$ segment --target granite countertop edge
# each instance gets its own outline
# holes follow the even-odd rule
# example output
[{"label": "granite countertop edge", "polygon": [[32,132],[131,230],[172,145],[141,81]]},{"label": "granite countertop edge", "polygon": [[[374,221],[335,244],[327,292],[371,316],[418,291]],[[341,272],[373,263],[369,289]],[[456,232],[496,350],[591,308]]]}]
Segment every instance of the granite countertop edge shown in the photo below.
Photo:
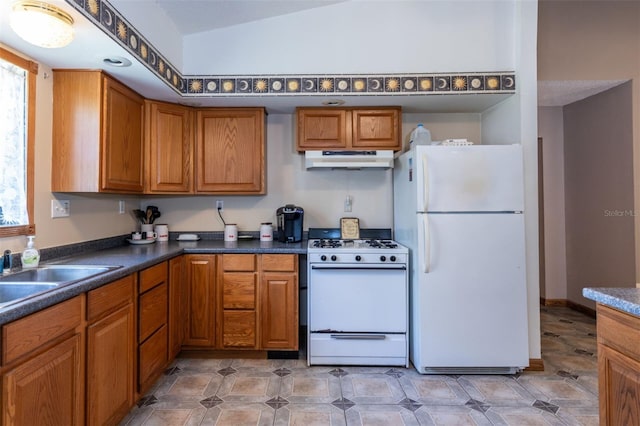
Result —
[{"label": "granite countertop edge", "polygon": [[598,303],[614,308],[632,315],[640,317],[640,289],[635,287],[631,288],[603,288],[583,288],[583,296]]},{"label": "granite countertop edge", "polygon": [[221,254],[225,253],[268,254],[296,254],[307,255],[307,242],[291,243],[272,242],[266,243],[255,240],[240,241],[236,243],[228,243],[216,240],[185,241],[174,241],[144,245],[133,245],[125,244],[116,247],[93,251],[86,253],[57,258],[40,264],[54,264],[95,265],[118,266],[116,269],[48,291],[21,301],[0,308],[0,325],[16,320],[76,296],[117,280],[131,274],[183,254]]}]

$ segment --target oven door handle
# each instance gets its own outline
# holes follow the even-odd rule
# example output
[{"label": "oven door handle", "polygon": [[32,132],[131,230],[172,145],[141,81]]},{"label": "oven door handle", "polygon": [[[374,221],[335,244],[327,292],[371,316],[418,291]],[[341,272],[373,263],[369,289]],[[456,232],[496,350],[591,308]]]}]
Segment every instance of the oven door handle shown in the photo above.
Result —
[{"label": "oven door handle", "polygon": [[312,264],[310,269],[335,270],[405,270],[407,269],[406,265],[379,265],[381,266],[373,265],[348,265],[326,264],[328,265],[320,264]]},{"label": "oven door handle", "polygon": [[329,336],[333,339],[344,340],[383,340],[387,337],[383,334],[332,334]]}]

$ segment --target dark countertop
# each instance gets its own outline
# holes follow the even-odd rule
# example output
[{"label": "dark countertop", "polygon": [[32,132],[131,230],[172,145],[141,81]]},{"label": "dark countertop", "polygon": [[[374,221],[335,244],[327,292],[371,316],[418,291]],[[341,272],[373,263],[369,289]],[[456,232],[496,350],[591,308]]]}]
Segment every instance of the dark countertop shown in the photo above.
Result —
[{"label": "dark countertop", "polygon": [[619,310],[630,314],[636,316],[640,317],[640,288],[583,288],[583,296],[596,302]]},{"label": "dark countertop", "polygon": [[0,325],[10,322],[111,282],[138,271],[183,254],[253,253],[258,254],[272,253],[283,254],[300,254],[305,255],[307,251],[307,240],[298,243],[262,242],[255,240],[242,240],[235,243],[226,243],[220,240],[205,240],[182,242],[174,241],[144,245],[130,245],[125,242],[121,246],[53,259],[45,262],[41,262],[41,266],[48,264],[65,264],[122,266],[114,270],[45,292],[17,303],[11,304],[0,308]]}]

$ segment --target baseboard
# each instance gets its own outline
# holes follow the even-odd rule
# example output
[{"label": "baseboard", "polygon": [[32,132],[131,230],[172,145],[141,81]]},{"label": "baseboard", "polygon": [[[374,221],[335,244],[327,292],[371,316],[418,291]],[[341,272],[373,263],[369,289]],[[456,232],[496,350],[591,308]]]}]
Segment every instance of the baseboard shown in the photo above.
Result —
[{"label": "baseboard", "polygon": [[550,299],[540,298],[540,304],[544,306],[557,307],[567,307],[569,302],[565,299]]},{"label": "baseboard", "polygon": [[524,369],[524,371],[544,371],[544,363],[542,359],[529,359],[529,366]]},{"label": "baseboard", "polygon": [[223,350],[201,349],[202,350],[194,349],[184,349],[180,352],[180,356],[184,358],[218,359],[236,358],[253,359],[267,359],[268,355],[267,351],[249,350]]},{"label": "baseboard", "polygon": [[595,319],[596,317],[596,310],[576,303],[575,302],[567,301],[567,307],[574,310],[582,313],[590,317]]},{"label": "baseboard", "polygon": [[596,317],[596,311],[593,309],[566,299],[550,299],[540,298],[540,305],[547,307],[567,307],[571,309],[582,313],[586,315],[595,319]]}]

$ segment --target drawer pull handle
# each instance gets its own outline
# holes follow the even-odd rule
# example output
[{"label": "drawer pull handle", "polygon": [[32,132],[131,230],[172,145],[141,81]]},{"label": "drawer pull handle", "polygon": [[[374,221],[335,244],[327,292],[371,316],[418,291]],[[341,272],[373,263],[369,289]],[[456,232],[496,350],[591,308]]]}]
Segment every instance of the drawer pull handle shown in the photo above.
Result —
[{"label": "drawer pull handle", "polygon": [[383,340],[387,337],[383,334],[331,334],[331,338],[335,339],[352,340],[350,339],[357,340]]}]

